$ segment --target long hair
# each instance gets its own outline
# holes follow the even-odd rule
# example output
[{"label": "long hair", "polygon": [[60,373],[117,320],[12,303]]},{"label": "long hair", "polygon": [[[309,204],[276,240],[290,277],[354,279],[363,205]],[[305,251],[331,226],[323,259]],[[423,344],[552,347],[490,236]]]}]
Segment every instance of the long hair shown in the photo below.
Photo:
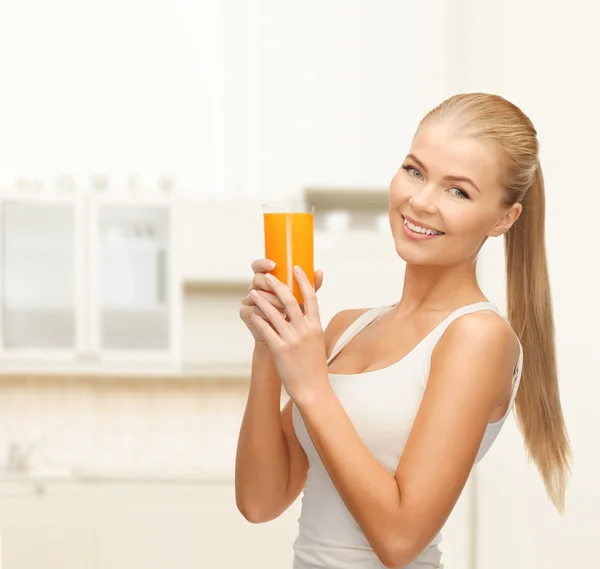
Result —
[{"label": "long hair", "polygon": [[559,512],[564,513],[566,484],[570,473],[571,450],[560,401],[555,345],[555,332],[545,244],[545,192],[544,179],[539,159],[539,145],[536,131],[530,119],[516,106],[500,96],[483,93],[458,94],[443,102],[424,117],[420,124],[433,119],[447,121],[455,127],[457,135],[484,139],[494,142],[499,154],[501,177],[499,181],[504,190],[501,205],[507,208],[518,202],[522,204],[522,214],[504,235],[507,288],[508,319],[523,347],[524,362],[520,386],[516,398],[516,419],[526,445],[528,458],[534,462],[543,479],[547,493]]}]

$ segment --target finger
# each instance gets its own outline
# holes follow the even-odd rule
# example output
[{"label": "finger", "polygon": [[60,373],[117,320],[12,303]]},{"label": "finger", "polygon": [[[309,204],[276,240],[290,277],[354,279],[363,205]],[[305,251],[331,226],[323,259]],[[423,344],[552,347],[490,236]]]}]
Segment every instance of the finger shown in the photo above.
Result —
[{"label": "finger", "polygon": [[[275,294],[271,292],[262,291],[262,290],[255,291],[260,295],[278,310],[280,311],[285,311],[285,308],[281,302]],[[256,304],[249,293],[242,301],[242,303],[250,306]],[[250,293],[253,288],[248,291]]]},{"label": "finger", "polygon": [[314,278],[315,282],[315,291],[317,291],[321,288],[323,280],[323,274],[322,270],[317,270],[316,269]]},{"label": "finger", "polygon": [[294,268],[294,272],[295,278],[298,283],[304,302],[304,311],[306,316],[310,321],[314,322],[318,320],[320,322],[319,312],[316,293],[307,276],[300,266],[296,265]]},{"label": "finger", "polygon": [[265,277],[267,275],[264,273],[256,273],[252,281],[251,287],[257,290],[261,289],[262,290],[270,291],[272,290],[267,281]]},{"label": "finger", "polygon": [[[254,313],[266,320],[269,324],[269,326],[272,326],[266,316],[261,309],[256,306],[251,298],[246,298],[242,301],[242,305],[250,307],[250,317]],[[280,311],[283,318],[289,321],[288,317],[284,312]]]},{"label": "finger", "polygon": [[[244,306],[249,307],[256,311],[261,315],[266,317],[266,316],[262,311],[256,304],[254,300],[250,294],[242,300],[241,304]],[[282,309],[277,309],[281,314],[285,316],[286,315],[284,310]]]},{"label": "finger", "polygon": [[276,265],[274,261],[264,258],[266,259],[260,259],[256,260],[251,263],[251,267],[254,273],[265,273],[274,269]]},{"label": "finger", "polygon": [[265,315],[267,319],[274,327],[283,338],[288,338],[290,335],[289,325],[283,315],[266,300],[260,296],[257,291],[252,291],[250,293],[256,304],[262,311]]},{"label": "finger", "polygon": [[291,322],[301,322],[304,316],[298,302],[291,291],[287,286],[274,276],[268,273],[265,277],[271,288],[282,303],[286,312],[290,318]]},{"label": "finger", "polygon": [[254,312],[251,316],[252,323],[262,336],[270,349],[273,352],[281,346],[281,339],[275,330],[270,326],[269,322]]}]

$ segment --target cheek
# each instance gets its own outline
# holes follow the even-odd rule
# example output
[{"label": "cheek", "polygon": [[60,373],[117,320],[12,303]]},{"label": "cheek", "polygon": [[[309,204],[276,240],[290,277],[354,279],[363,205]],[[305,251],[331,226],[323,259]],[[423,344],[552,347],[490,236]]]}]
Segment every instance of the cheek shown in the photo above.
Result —
[{"label": "cheek", "polygon": [[448,207],[444,212],[444,225],[448,234],[455,237],[469,241],[475,240],[479,241],[485,233],[488,226],[487,221],[480,216],[474,215],[472,211],[465,211],[465,208],[455,207]]},{"label": "cheek", "polygon": [[404,204],[410,197],[407,181],[402,179],[402,170],[394,176],[390,184],[389,197],[390,204],[392,208],[398,207]]}]

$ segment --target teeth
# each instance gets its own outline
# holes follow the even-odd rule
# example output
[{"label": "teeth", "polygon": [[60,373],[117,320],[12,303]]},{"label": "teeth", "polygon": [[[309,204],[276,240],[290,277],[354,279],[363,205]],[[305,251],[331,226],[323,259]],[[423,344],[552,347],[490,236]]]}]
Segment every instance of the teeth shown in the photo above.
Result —
[{"label": "teeth", "polygon": [[410,222],[405,218],[404,219],[404,223],[409,226],[410,229],[416,232],[431,235],[441,235],[444,233],[437,231],[423,228],[415,225]]}]

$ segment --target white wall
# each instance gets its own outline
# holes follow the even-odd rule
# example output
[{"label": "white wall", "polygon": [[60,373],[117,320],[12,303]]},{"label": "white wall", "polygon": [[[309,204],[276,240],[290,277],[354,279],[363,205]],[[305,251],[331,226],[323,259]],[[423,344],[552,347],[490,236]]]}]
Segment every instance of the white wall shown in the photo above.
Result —
[{"label": "white wall", "polygon": [[412,136],[416,118],[441,97],[452,91],[452,75],[447,73],[454,56],[455,34],[449,23],[453,17],[451,5],[437,0],[398,2],[391,0],[368,2],[357,0],[310,1],[301,3],[262,0],[252,3],[240,3],[241,56],[236,69],[242,79],[237,87],[237,117],[236,190],[277,195],[293,192],[306,185],[386,187],[399,164],[400,157]]},{"label": "white wall", "polygon": [[80,187],[89,183],[91,173],[109,173],[113,184],[121,183],[135,172],[143,183],[163,174],[176,175],[181,190],[213,191],[231,187],[232,93],[233,44],[232,39],[232,0],[186,0],[145,2],[141,0],[107,0],[100,2],[81,2],[73,0],[3,0],[0,4],[0,75],[3,87],[0,109],[0,187],[9,185],[15,177],[40,178],[51,188],[60,172],[73,173]]},{"label": "white wall", "polygon": [[179,190],[196,194],[290,194],[307,185],[387,186],[413,131],[416,118],[455,88],[456,77],[451,71],[457,42],[452,4],[441,0],[377,0],[310,0],[298,3],[269,0],[184,0],[172,1],[111,0],[93,4],[67,0],[4,0],[0,5],[0,76],[6,86],[0,111],[0,187],[17,178],[40,178],[51,187],[61,172],[73,173],[79,187],[89,185],[92,173],[108,173],[113,187],[128,182],[130,174],[136,173],[140,184],[153,183],[152,176],[167,174],[176,176]]},{"label": "white wall", "polygon": [[[509,422],[478,470],[477,569],[600,567],[596,547],[600,534],[598,515],[600,508],[600,459],[597,452],[597,405],[600,398],[600,358],[597,346],[600,309],[597,301],[598,279],[594,264],[599,257],[596,236],[597,216],[600,205],[597,164],[600,117],[597,111],[600,89],[597,70],[600,39],[596,30],[600,12],[596,4],[575,0],[568,4],[511,0],[501,3],[464,0],[460,7],[463,20],[461,91],[485,91],[499,93],[520,106],[533,121],[541,143],[541,161],[546,180],[547,218],[546,234],[550,277],[553,296],[561,395],[575,459],[565,518],[561,518],[550,505],[537,472],[527,464],[520,436],[513,421]],[[505,308],[505,285],[502,241],[488,243],[482,255],[482,273],[485,290],[500,307]]]}]

